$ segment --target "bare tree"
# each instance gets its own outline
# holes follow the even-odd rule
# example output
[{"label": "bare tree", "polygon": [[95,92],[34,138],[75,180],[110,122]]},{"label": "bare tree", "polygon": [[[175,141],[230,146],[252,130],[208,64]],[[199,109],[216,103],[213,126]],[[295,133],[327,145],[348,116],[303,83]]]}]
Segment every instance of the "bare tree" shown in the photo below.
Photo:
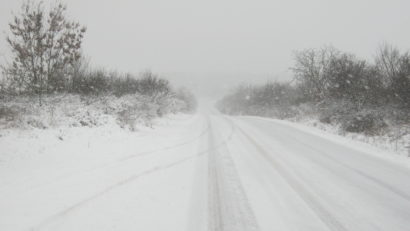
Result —
[{"label": "bare tree", "polygon": [[303,85],[307,95],[318,101],[324,99],[328,83],[327,73],[332,59],[340,53],[336,49],[330,46],[326,46],[319,49],[309,49],[298,52],[295,53],[295,65],[292,69],[295,74],[295,76],[299,81]]},{"label": "bare tree", "polygon": [[154,99],[160,98],[166,96],[171,93],[171,88],[170,84],[168,80],[159,78],[158,76],[149,71],[142,73],[142,77],[139,81],[139,91],[141,94],[150,96]]},{"label": "bare tree", "polygon": [[401,53],[397,48],[387,44],[383,44],[379,49],[376,58],[376,65],[379,71],[384,78],[384,83],[385,85],[391,93],[392,98],[397,100],[401,103],[407,107],[410,107],[410,52]]},{"label": "bare tree", "polygon": [[20,14],[14,16],[13,22],[9,23],[10,33],[7,40],[13,55],[13,60],[11,64],[7,69],[7,73],[15,79],[18,78],[20,83],[24,84],[25,90],[33,92],[38,94],[40,106],[42,102],[42,93],[47,92],[61,90],[66,82],[66,72],[80,57],[80,51],[82,39],[86,29],[76,22],[69,21],[65,16],[66,6],[60,3],[54,6],[47,12],[41,3],[36,3],[29,1],[25,1],[22,6]]},{"label": "bare tree", "polygon": [[385,76],[385,84],[387,85],[391,84],[392,79],[394,79],[397,75],[399,71],[400,67],[400,62],[401,56],[399,50],[391,45],[386,43],[384,43],[384,44],[380,46],[376,56],[376,65],[381,73]]}]

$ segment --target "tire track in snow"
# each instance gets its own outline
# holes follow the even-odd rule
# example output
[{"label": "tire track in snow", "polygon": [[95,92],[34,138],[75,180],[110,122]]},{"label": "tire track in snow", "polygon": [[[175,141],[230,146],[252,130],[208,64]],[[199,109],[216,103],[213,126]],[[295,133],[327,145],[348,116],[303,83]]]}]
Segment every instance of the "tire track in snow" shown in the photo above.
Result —
[{"label": "tire track in snow", "polygon": [[340,222],[322,205],[317,200],[315,195],[288,170],[280,163],[274,159],[268,151],[267,151],[256,141],[242,129],[237,125],[238,130],[244,135],[255,148],[262,157],[269,162],[272,166],[285,180],[288,184],[299,196],[309,207],[317,216],[330,230],[339,231],[348,231],[341,222]]},{"label": "tire track in snow", "polygon": [[[395,187],[387,182],[381,180],[355,167],[349,165],[343,161],[337,159],[333,156],[328,153],[321,150],[312,145],[307,142],[302,141],[300,138],[296,137],[284,129],[282,132],[286,133],[286,135],[292,138],[292,141],[304,147],[313,151],[315,151],[311,153],[318,157],[321,153],[320,157],[323,157],[333,163],[341,166],[346,169],[351,171],[359,175],[383,189],[388,191],[400,197],[410,203],[410,195],[406,192]],[[318,163],[316,158],[312,159],[308,159],[304,156],[300,156],[303,158],[314,161],[314,162]],[[265,119],[255,118],[262,121],[267,122]],[[321,166],[327,166],[322,164]]]},{"label": "tire track in snow", "polygon": [[[193,176],[191,180],[191,191],[189,199],[189,208],[186,213],[187,217],[186,225],[184,230],[189,231],[195,230],[196,231],[206,231],[207,227],[208,213],[207,205],[208,187],[208,160],[207,156],[202,156],[196,159],[193,165],[193,170],[192,172]],[[197,150],[198,152],[202,150],[207,148],[208,143],[207,139],[202,139],[198,145]]]},{"label": "tire track in snow", "polygon": [[103,190],[72,205],[72,206],[68,207],[61,211],[49,217],[39,224],[29,229],[33,231],[40,230],[46,226],[52,223],[60,218],[62,218],[72,212],[84,206],[90,202],[108,193],[113,190],[132,182],[140,178],[141,177],[149,175],[158,171],[165,170],[175,166],[181,164],[198,156],[202,154],[198,154],[198,155],[187,157],[169,164],[158,166],[152,168],[135,175],[133,175],[108,187]]},{"label": "tire track in snow", "polygon": [[186,141],[182,142],[178,144],[167,146],[159,149],[148,151],[143,152],[135,154],[129,155],[125,157],[117,159],[117,161],[122,162],[133,158],[145,156],[149,154],[165,151],[173,149],[190,144],[193,142],[194,142],[209,133],[210,129],[210,125],[208,124],[204,130],[197,136],[193,138]]},{"label": "tire track in snow", "polygon": [[[209,210],[208,231],[246,231],[259,230],[255,217],[249,203],[242,185],[234,163],[226,144],[222,144],[224,146],[209,153],[208,160],[209,187],[208,190],[208,208]],[[208,140],[209,146],[213,146],[215,141],[214,132],[211,128]],[[230,120],[226,119],[230,124],[231,128],[231,133],[228,138],[232,138],[235,128]]]},{"label": "tire track in snow", "polygon": [[363,177],[378,185],[380,187],[391,192],[400,197],[410,202],[410,197],[407,193],[400,190],[385,182],[362,171],[343,162],[342,162],[331,156],[327,153],[321,150],[320,150],[309,144],[296,139],[293,140],[305,147],[310,149],[318,153],[322,154],[321,157],[324,157],[329,160],[345,168],[346,169],[350,170]]},{"label": "tire track in snow", "polygon": [[130,155],[114,160],[114,162],[103,164],[87,169],[58,176],[45,182],[36,185],[25,189],[21,192],[26,193],[31,190],[33,190],[42,186],[59,181],[63,179],[66,179],[73,176],[81,174],[88,173],[98,170],[110,167],[115,167],[121,164],[125,161],[131,159],[147,156],[151,154],[174,149],[182,147],[190,144],[200,139],[205,136],[210,131],[209,123],[199,134],[191,139],[186,140],[177,144],[168,146],[161,148],[153,150],[146,151]]},{"label": "tire track in snow", "polygon": [[[233,131],[229,137],[214,146],[209,147],[209,148],[196,154],[192,156],[186,157],[172,163],[164,165],[154,167],[150,169],[144,171],[138,174],[133,175],[127,178],[109,186],[102,190],[62,210],[48,217],[38,224],[27,229],[31,231],[36,231],[41,230],[49,225],[53,224],[61,219],[63,219],[71,213],[79,209],[93,201],[118,188],[127,184],[131,183],[140,178],[154,173],[163,170],[165,170],[183,163],[210,152],[217,150],[231,140],[233,133]],[[210,125],[208,123],[208,129],[210,129]]]}]

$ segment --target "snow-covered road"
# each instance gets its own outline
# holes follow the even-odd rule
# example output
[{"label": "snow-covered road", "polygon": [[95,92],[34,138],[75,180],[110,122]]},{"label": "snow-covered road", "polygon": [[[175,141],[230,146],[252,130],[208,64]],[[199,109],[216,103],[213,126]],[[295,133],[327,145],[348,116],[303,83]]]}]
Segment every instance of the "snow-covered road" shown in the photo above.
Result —
[{"label": "snow-covered road", "polygon": [[0,162],[0,230],[74,230],[78,231],[129,230],[193,230],[231,231],[250,230],[336,230],[341,231],[410,230],[410,170],[407,160],[378,156],[371,147],[348,142],[341,138],[316,131],[311,131],[290,123],[254,117],[228,117],[211,110],[205,110],[190,118],[181,119],[143,135],[132,134],[112,140],[108,139],[94,149],[88,147],[85,151],[67,152],[62,145],[53,147],[52,151],[45,150],[42,154],[7,162]]}]

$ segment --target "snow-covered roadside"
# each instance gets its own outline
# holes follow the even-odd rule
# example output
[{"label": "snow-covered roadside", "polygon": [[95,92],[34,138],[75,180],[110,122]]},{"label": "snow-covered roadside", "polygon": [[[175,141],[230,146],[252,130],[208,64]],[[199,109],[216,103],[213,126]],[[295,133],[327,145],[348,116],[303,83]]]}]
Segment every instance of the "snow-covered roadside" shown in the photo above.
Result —
[{"label": "snow-covered roadside", "polygon": [[[0,102],[0,166],[11,166],[13,161],[19,162],[39,158],[54,159],[64,162],[64,155],[69,152],[72,157],[77,155],[84,159],[88,155],[110,153],[115,152],[120,155],[128,150],[138,151],[146,149],[146,145],[141,145],[135,150],[135,139],[148,135],[154,130],[156,135],[161,134],[157,130],[182,121],[186,121],[193,116],[176,113],[180,110],[178,104],[160,105],[149,98],[136,94],[119,97],[112,96],[84,97],[77,95],[59,95],[47,96],[44,100],[44,105],[40,107],[35,100],[29,97],[20,97]],[[172,143],[176,137],[172,137],[166,141]]]},{"label": "snow-covered roadside", "polygon": [[406,139],[403,139],[400,149],[396,150],[401,150],[400,152],[395,150],[392,143],[385,143],[391,146],[382,146],[377,137],[370,137],[352,133],[340,134],[338,128],[333,126],[321,123],[315,120],[302,120],[294,121],[274,119],[264,117],[252,116],[243,116],[270,121],[281,124],[285,124],[288,126],[296,128],[310,134],[324,138],[351,148],[367,154],[393,162],[406,167],[410,169],[410,159],[404,144],[410,142],[410,138]]},{"label": "snow-covered roadside", "polygon": [[[172,114],[161,118],[157,118],[152,121],[153,126],[138,125],[138,132],[122,128],[114,121],[107,121],[104,125],[93,127],[83,126],[85,127],[63,127],[44,129],[4,129],[0,131],[0,145],[1,149],[0,158],[0,165],[11,164],[11,162],[37,158],[44,156],[58,158],[67,154],[74,155],[84,155],[92,153],[103,153],[116,151],[119,155],[130,148],[129,144],[135,146],[135,140],[141,137],[148,136],[153,134],[157,135],[166,130],[181,123],[185,123],[195,117],[191,115],[181,114]],[[139,150],[144,150],[147,145],[138,145]],[[168,140],[171,144],[174,137],[170,136]]]},{"label": "snow-covered roadside", "polygon": [[397,127],[391,128],[392,131],[382,135],[377,135],[371,136],[358,133],[344,132],[343,133],[339,127],[331,124],[326,124],[314,119],[305,119],[307,120],[293,121],[295,122],[306,125],[306,126],[315,127],[321,130],[334,134],[343,136],[356,141],[364,142],[389,152],[404,156],[410,156],[410,133],[406,135],[399,135],[404,132],[406,128],[402,127],[403,128]]},{"label": "snow-covered roadside", "polygon": [[[198,116],[179,114],[177,115],[170,115],[160,119],[155,119],[153,128],[140,126],[139,131],[135,132],[120,128],[117,124],[111,123],[98,127],[80,127],[52,129],[15,130],[17,129],[3,131],[0,140],[0,176],[0,190],[10,184],[18,184],[19,179],[23,181],[36,175],[45,182],[49,178],[56,179],[77,172],[102,167],[116,160],[123,158],[131,158],[155,150],[159,150],[182,142],[191,137],[190,131],[186,127],[197,126],[196,130],[201,132],[201,124],[194,125]],[[39,183],[35,181],[28,181],[22,185],[28,188]]]},{"label": "snow-covered roadside", "polygon": [[[180,188],[187,182],[191,182],[190,175],[186,173],[190,168],[178,168],[174,171],[168,172],[168,166],[186,163],[194,157],[196,152],[192,151],[181,152],[182,149],[189,149],[197,147],[191,144],[197,142],[205,133],[207,127],[200,115],[174,114],[154,119],[152,127],[139,126],[136,132],[121,128],[118,124],[114,122],[95,127],[70,127],[50,129],[17,129],[3,130],[0,139],[0,196],[0,230],[20,230],[28,227],[45,229],[56,221],[56,217],[70,213],[78,205],[88,207],[89,198],[99,197],[104,195],[113,188],[138,178],[163,169],[169,173],[161,174],[159,178],[154,181],[153,192],[158,191],[158,198],[162,190],[187,198],[191,188]],[[146,188],[135,191],[135,186],[131,185],[133,193],[141,193],[137,200],[141,206],[152,206],[153,200],[140,201],[140,198],[156,197],[151,192],[144,194]],[[171,213],[180,208],[179,202],[185,203],[185,199],[170,205]],[[174,172],[177,183],[163,185],[168,177],[173,176]],[[92,225],[105,224],[94,219],[93,215],[88,217]],[[169,220],[167,224],[184,225],[173,220]],[[131,209],[143,212],[142,208],[137,206]],[[141,220],[145,215],[137,215],[130,213]],[[118,215],[109,220],[112,225],[112,219],[118,219],[122,217]],[[157,204],[162,206],[166,198]],[[143,221],[138,221],[138,225],[145,225]]]},{"label": "snow-covered roadside", "polygon": [[322,130],[335,134],[341,135],[353,140],[355,140],[367,143],[387,151],[401,155],[410,157],[410,134],[404,135],[406,128],[402,127],[395,127],[391,128],[392,131],[382,135],[378,135],[370,136],[364,134],[348,132],[340,132],[341,129],[334,125],[321,123],[320,121],[314,120],[305,120],[300,123],[310,126],[316,127]]}]

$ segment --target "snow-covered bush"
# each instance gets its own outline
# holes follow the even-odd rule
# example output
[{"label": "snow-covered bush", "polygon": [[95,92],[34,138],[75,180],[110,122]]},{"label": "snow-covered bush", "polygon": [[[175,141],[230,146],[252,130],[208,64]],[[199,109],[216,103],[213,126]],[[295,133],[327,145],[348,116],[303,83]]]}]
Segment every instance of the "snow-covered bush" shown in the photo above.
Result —
[{"label": "snow-covered bush", "polygon": [[179,99],[180,102],[179,103],[183,102],[183,104],[181,110],[185,112],[193,112],[196,110],[197,106],[197,102],[195,97],[192,92],[185,88],[180,88],[176,93],[176,98]]},{"label": "snow-covered bush", "polygon": [[126,101],[121,105],[120,110],[116,114],[117,121],[121,127],[129,129],[135,132],[137,124],[141,124],[147,126],[152,126],[151,122],[153,118],[158,117],[157,111],[160,106],[153,102],[147,97],[136,97],[129,99],[133,96],[128,96]]},{"label": "snow-covered bush", "polygon": [[294,77],[292,84],[278,83],[269,83],[257,86],[251,85],[241,86],[235,89],[220,100],[217,104],[218,109],[223,113],[241,115],[255,115],[272,117],[282,119],[294,119],[299,120],[309,117],[314,117],[323,123],[339,126],[343,131],[361,133],[373,134],[385,132],[386,121],[392,126],[405,125],[410,123],[410,52],[401,53],[397,48],[386,45],[381,47],[373,63],[357,57],[353,54],[342,52],[332,47],[327,46],[317,49],[307,49],[295,53],[295,63],[293,67]]},{"label": "snow-covered bush", "polygon": [[0,119],[8,121],[11,121],[16,120],[19,114],[20,109],[17,107],[9,106],[5,105],[1,105],[0,108]]},{"label": "snow-covered bush", "polygon": [[387,126],[387,125],[383,118],[380,114],[372,112],[359,112],[359,113],[347,116],[341,122],[341,127],[344,131],[358,133],[364,133],[368,135],[373,135],[380,134]]},{"label": "snow-covered bush", "polygon": [[168,114],[181,112],[185,110],[186,106],[184,102],[171,95],[157,99],[136,93],[137,94],[129,94],[119,97],[112,95],[106,95],[96,96],[72,94],[60,95],[62,94],[48,95],[44,98],[44,104],[40,107],[36,102],[35,98],[28,96],[22,96],[7,100],[1,101],[0,108],[0,128],[15,128],[28,129],[35,128],[42,129],[62,127],[90,127],[103,126],[109,123],[115,123],[124,128],[135,130],[138,125],[147,126],[152,126],[153,119]]},{"label": "snow-covered bush", "polygon": [[336,124],[340,123],[342,119],[353,114],[357,112],[358,110],[357,106],[353,103],[347,100],[330,100],[326,102],[324,102],[316,107],[317,112],[319,115],[319,121],[325,123],[332,124]]},{"label": "snow-covered bush", "polygon": [[220,100],[217,104],[217,108],[223,113],[241,115],[241,114],[254,115],[269,116],[279,118],[287,118],[295,116],[296,112],[293,107],[296,103],[296,98],[295,89],[289,84],[277,82],[273,82],[263,85],[255,86],[243,85],[236,88],[229,94]]}]

